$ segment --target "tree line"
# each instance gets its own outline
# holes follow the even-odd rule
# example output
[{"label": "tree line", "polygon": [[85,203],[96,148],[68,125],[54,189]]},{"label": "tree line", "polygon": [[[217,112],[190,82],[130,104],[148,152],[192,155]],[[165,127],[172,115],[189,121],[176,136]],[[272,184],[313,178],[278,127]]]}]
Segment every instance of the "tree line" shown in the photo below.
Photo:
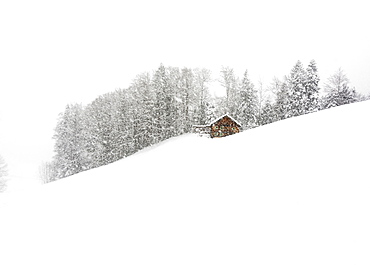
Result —
[{"label": "tree line", "polygon": [[341,68],[329,78],[324,87],[324,91],[320,91],[318,69],[313,59],[305,69],[300,60],[295,64],[290,73],[281,80],[275,78],[267,90],[261,82],[257,88],[251,81],[246,70],[242,78],[237,77],[232,68],[222,67],[219,81],[226,92],[225,97],[215,97],[210,94],[211,72],[207,69],[197,69],[159,66],[153,73],[142,73],[136,77],[128,88],[101,95],[88,105],[74,104],[67,105],[63,113],[59,114],[54,136],[55,144],[54,148],[55,154],[51,162],[43,163],[40,167],[40,175],[45,183],[113,162],[133,154],[139,150],[175,136],[190,132],[193,124],[206,124],[221,114],[228,113],[239,121],[245,130],[284,119],[366,99],[349,86],[349,81]]}]

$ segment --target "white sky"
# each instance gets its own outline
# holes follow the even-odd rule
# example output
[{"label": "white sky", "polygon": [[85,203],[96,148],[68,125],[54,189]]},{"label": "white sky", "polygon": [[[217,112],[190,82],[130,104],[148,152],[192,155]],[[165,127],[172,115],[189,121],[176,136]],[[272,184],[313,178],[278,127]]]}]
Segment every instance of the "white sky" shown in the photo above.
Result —
[{"label": "white sky", "polygon": [[127,87],[135,76],[141,72],[154,70],[162,63],[167,66],[205,67],[211,69],[217,79],[221,65],[235,68],[237,74],[241,76],[245,69],[249,70],[252,81],[256,84],[261,79],[267,86],[274,76],[281,77],[289,72],[297,60],[301,60],[306,66],[311,59],[316,59],[322,81],[342,67],[357,90],[363,93],[370,93],[370,45],[368,1],[263,1],[259,0],[253,1],[136,1],[44,1],[36,0],[32,1],[2,0],[0,7],[0,152],[8,162],[12,175],[29,176],[34,175],[41,159],[47,160],[51,154],[53,143],[51,139],[57,116],[68,103],[88,103],[100,94]]}]

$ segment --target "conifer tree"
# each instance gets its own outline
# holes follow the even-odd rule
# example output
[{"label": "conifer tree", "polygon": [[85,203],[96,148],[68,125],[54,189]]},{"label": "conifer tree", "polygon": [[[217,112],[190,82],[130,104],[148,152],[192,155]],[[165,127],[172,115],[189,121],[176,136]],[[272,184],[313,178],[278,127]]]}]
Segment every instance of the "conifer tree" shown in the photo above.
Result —
[{"label": "conifer tree", "polygon": [[182,75],[180,69],[177,67],[168,67],[169,86],[171,91],[172,96],[172,100],[170,105],[172,113],[172,118],[170,132],[170,137],[177,136],[184,132],[184,120],[183,109],[184,111],[182,96]]},{"label": "conifer tree", "polygon": [[277,83],[276,100],[274,109],[275,109],[276,118],[277,120],[281,120],[285,119],[289,117],[289,102],[290,104],[289,95],[288,86],[287,82],[276,81],[279,83]]},{"label": "conifer tree", "polygon": [[155,143],[155,140],[153,132],[154,118],[153,111],[154,107],[155,95],[152,89],[152,81],[149,73],[144,73],[137,76],[133,82],[131,86],[130,90],[132,94],[133,106],[136,109],[137,115],[135,116],[134,123],[138,125],[138,127],[134,136],[136,143],[137,151],[143,148],[151,145]]},{"label": "conifer tree", "polygon": [[306,71],[305,93],[305,113],[307,113],[314,112],[319,110],[319,86],[318,86],[320,79],[318,75],[318,71],[317,68],[316,63],[313,59],[309,64]]},{"label": "conifer tree", "polygon": [[235,101],[236,109],[234,117],[242,123],[247,129],[255,127],[258,124],[257,119],[257,107],[258,109],[257,103],[258,99],[257,98],[257,92],[254,88],[253,84],[250,80],[248,75],[248,71],[246,70],[243,77],[242,81],[237,90],[235,94]]},{"label": "conifer tree", "polygon": [[85,150],[85,141],[83,131],[82,105],[78,104],[68,105],[64,113],[60,117],[55,132],[54,138],[56,141],[54,149],[55,153],[55,159],[57,174],[57,178],[63,178],[82,171],[86,169],[88,163]]},{"label": "conifer tree", "polygon": [[102,135],[105,130],[103,130],[104,125],[102,117],[102,114],[104,106],[104,102],[101,96],[92,102],[85,107],[84,116],[84,126],[85,130],[84,133],[86,141],[85,146],[86,153],[89,160],[89,164],[88,169],[95,168],[100,166],[104,164],[104,148],[103,139]]},{"label": "conifer tree", "polygon": [[211,72],[207,69],[202,68],[202,69],[194,69],[195,87],[195,91],[194,96],[195,94],[194,105],[194,124],[206,124],[209,122],[210,118],[208,114],[211,112],[210,95],[209,91],[208,84],[211,80]]},{"label": "conifer tree", "polygon": [[275,114],[274,108],[270,100],[268,99],[262,109],[260,120],[261,121],[261,125],[263,125],[271,123],[277,121],[276,112]]},{"label": "conifer tree", "polygon": [[130,96],[130,90],[125,90],[119,89],[110,95],[111,107],[110,112],[111,120],[110,118],[111,128],[109,138],[111,152],[109,152],[110,156],[108,158],[109,162],[115,161],[134,153],[136,149],[138,144],[134,137],[139,129],[140,125],[137,121],[139,116],[135,107],[137,106]]},{"label": "conifer tree", "polygon": [[170,85],[168,76],[165,67],[161,64],[155,73],[153,79],[153,89],[156,96],[155,100],[154,109],[154,133],[156,138],[158,142],[167,139],[171,137],[174,129],[174,125],[176,117],[176,111],[174,107],[174,92]]},{"label": "conifer tree", "polygon": [[115,160],[113,151],[114,149],[114,144],[113,135],[114,119],[112,114],[114,111],[113,97],[112,94],[104,94],[98,98],[95,102],[94,107],[95,107],[94,114],[94,122],[97,123],[93,125],[96,130],[97,142],[95,158],[95,162],[98,166],[105,165]]},{"label": "conifer tree", "polygon": [[182,103],[180,119],[182,120],[180,132],[187,133],[191,131],[191,127],[194,121],[194,113],[195,105],[194,107],[195,95],[195,79],[194,74],[192,70],[188,68],[183,68],[181,72],[181,83],[179,93],[179,97]]},{"label": "conifer tree", "polygon": [[305,85],[306,83],[306,73],[301,62],[297,61],[296,65],[293,68],[288,79],[289,102],[288,109],[288,116],[291,117],[297,116],[305,114],[306,96],[307,98]]}]

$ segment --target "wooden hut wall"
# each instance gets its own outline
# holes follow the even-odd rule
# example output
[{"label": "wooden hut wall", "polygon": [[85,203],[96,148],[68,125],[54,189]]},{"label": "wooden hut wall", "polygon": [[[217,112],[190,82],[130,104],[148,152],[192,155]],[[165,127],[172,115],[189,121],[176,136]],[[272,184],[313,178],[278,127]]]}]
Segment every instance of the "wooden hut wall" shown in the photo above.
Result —
[{"label": "wooden hut wall", "polygon": [[240,127],[238,124],[228,117],[226,116],[211,125],[211,137],[222,137],[237,133],[239,133],[241,128]]}]

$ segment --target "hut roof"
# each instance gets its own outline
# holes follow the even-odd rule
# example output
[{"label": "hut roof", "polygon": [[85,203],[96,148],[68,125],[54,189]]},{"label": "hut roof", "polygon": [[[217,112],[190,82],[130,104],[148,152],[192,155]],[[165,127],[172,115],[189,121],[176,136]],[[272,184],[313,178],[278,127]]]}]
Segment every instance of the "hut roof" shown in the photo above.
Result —
[{"label": "hut roof", "polygon": [[221,119],[227,116],[229,118],[233,121],[239,126],[242,127],[242,125],[237,121],[233,118],[227,113],[228,114],[225,114],[221,116],[210,122],[207,126],[210,126]]}]

